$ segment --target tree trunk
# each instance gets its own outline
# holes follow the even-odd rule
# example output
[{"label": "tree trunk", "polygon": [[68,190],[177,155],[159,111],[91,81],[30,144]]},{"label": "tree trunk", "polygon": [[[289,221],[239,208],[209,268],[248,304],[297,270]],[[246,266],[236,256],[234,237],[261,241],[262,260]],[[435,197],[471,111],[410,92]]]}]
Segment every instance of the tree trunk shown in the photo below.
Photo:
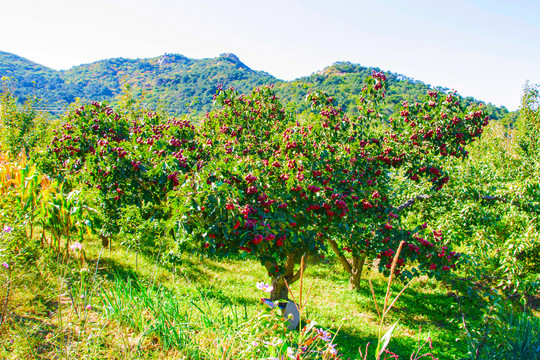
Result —
[{"label": "tree trunk", "polygon": [[45,233],[45,229],[43,226],[42,230],[42,234],[41,241],[42,246],[45,247],[45,245],[48,245],[48,243]]},{"label": "tree trunk", "polygon": [[66,253],[65,255],[67,259],[69,256],[69,251],[70,235],[69,229],[70,228],[66,229]]},{"label": "tree trunk", "polygon": [[110,242],[109,237],[101,235],[100,236],[102,244],[102,247],[106,248],[108,247],[110,252]]},{"label": "tree trunk", "polygon": [[[289,291],[287,285],[291,285],[298,280],[305,269],[307,265],[307,260],[302,262],[303,268],[298,270],[295,274],[294,270],[298,257],[296,254],[288,254],[285,266],[285,273],[278,276],[272,278],[272,283],[273,289],[270,294],[270,301],[282,300],[287,301],[289,300],[288,295]],[[266,267],[270,272],[274,268],[273,264],[267,262]]]},{"label": "tree trunk", "polygon": [[352,290],[357,290],[359,289],[360,281],[362,277],[363,269],[365,262],[366,257],[365,253],[358,257],[353,257],[353,263],[350,274],[349,279],[349,288]]},{"label": "tree trunk", "polygon": [[288,288],[286,284],[285,283],[285,279],[283,275],[280,276],[272,279],[272,283],[273,289],[270,294],[270,300],[274,302],[278,300],[281,300],[288,301]]},{"label": "tree trunk", "polygon": [[334,240],[330,239],[328,241],[332,249],[337,256],[344,269],[349,275],[349,287],[351,290],[355,290],[359,288],[360,281],[362,276],[363,268],[365,263],[366,255],[364,252],[361,256],[354,256],[352,260],[352,264],[343,254],[340,250],[337,244]]}]

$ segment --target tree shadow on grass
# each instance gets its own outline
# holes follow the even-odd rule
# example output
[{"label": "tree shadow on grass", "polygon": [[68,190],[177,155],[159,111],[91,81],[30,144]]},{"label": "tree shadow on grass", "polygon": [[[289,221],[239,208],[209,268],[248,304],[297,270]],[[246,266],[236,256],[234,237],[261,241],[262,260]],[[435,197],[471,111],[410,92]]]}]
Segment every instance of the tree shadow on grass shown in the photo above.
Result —
[{"label": "tree shadow on grass", "polygon": [[[454,317],[458,314],[450,307],[457,304],[455,297],[448,293],[438,293],[426,292],[410,286],[401,294],[399,298],[394,304],[392,309],[389,314],[399,317],[404,324],[413,325],[431,324],[440,327],[444,325],[449,317]],[[388,283],[377,281],[372,281],[373,291],[379,307],[381,311],[385,300]],[[361,287],[357,291],[360,295],[373,301],[373,295],[368,281],[364,280]],[[403,288],[406,284],[397,283],[393,283],[391,287],[391,295],[388,302],[388,307],[392,301]],[[373,305],[373,311],[375,311],[375,305]]]},{"label": "tree shadow on grass", "polygon": [[[399,359],[409,359],[413,353],[418,352],[417,357],[431,352],[438,360],[455,359],[458,355],[465,356],[467,350],[464,342],[456,343],[455,338],[451,336],[442,336],[439,333],[436,340],[431,340],[430,333],[419,328],[413,334],[402,326],[406,325],[399,321],[387,348],[391,352],[399,356]],[[340,330],[336,337],[334,342],[342,355],[342,359],[362,359],[367,347],[368,360],[375,358],[375,353],[377,346],[378,338],[377,334],[378,326],[372,327],[372,334],[358,334],[356,329],[352,326],[344,326]],[[387,321],[382,329],[381,336],[392,326],[396,321]],[[452,349],[447,348],[452,343]],[[389,353],[387,359],[391,358]],[[381,355],[381,359],[386,358]],[[431,359],[428,355],[426,358]],[[362,358],[360,355],[361,350]]]},{"label": "tree shadow on grass", "polygon": [[[389,312],[385,321],[385,329],[389,328],[389,325],[399,321],[398,331],[401,326],[412,330],[408,330],[406,336],[392,339],[390,349],[402,358],[409,358],[410,354],[414,351],[428,338],[430,330],[437,332],[436,339],[432,343],[434,350],[430,351],[429,344],[425,345],[420,355],[431,351],[440,359],[450,358],[459,354],[466,355],[466,344],[462,341],[456,342],[463,332],[459,327],[461,316],[455,294],[451,292],[426,292],[425,289],[411,286],[404,291]],[[373,289],[380,311],[382,311],[386,294],[387,282],[372,281]],[[362,296],[374,299],[370,287],[367,281],[363,281],[363,286],[356,291]],[[390,305],[395,297],[403,288],[406,284],[393,283],[391,287],[391,296],[387,304]],[[464,311],[475,312],[474,305],[471,301],[464,304]],[[376,309],[372,299],[372,312],[376,315]],[[448,344],[452,344],[453,349],[448,353]],[[416,337],[420,336],[417,340],[411,336],[414,331]],[[374,343],[376,348],[376,338]]]},{"label": "tree shadow on grass", "polygon": [[125,281],[131,280],[135,280],[139,278],[139,276],[135,270],[122,264],[118,262],[114,259],[109,257],[101,257],[98,264],[97,260],[93,260],[89,261],[89,268],[93,269],[97,269],[97,274],[103,276],[108,280],[112,280],[116,277],[118,277]]},{"label": "tree shadow on grass", "polygon": [[[418,346],[416,338],[410,334],[419,332],[421,328],[437,329],[437,341],[433,341],[434,351],[440,359],[445,359],[443,353],[448,344],[455,344],[455,338],[460,332],[456,325],[449,324],[448,319],[454,319],[459,315],[456,310],[451,310],[451,305],[456,305],[455,298],[444,292],[431,292],[415,285],[405,290],[390,312],[385,325],[385,329],[398,320],[400,325],[396,330],[397,335],[401,330],[408,333],[392,339],[389,348],[403,359],[408,359],[410,355]],[[246,314],[264,306],[260,304],[260,298],[251,293],[247,293],[244,285],[230,286],[220,281],[209,281],[209,277],[213,276],[217,273],[229,271],[226,265],[216,264],[213,259],[195,258],[188,258],[181,263],[186,273],[186,286],[179,292],[174,290],[174,296],[185,302],[192,301],[202,306],[200,311],[209,311],[215,314],[234,312]],[[369,343],[370,355],[375,351],[377,340],[376,336],[361,332],[353,326],[343,326],[336,338],[338,348],[343,350],[343,358],[359,359],[358,347],[364,348]],[[125,281],[132,280],[141,280],[144,284],[152,280],[141,278],[137,271],[107,257],[103,257],[100,261],[99,269],[111,279],[115,274]],[[346,289],[348,280],[346,275],[336,271],[326,264],[324,270],[309,271],[307,276],[334,283]],[[372,301],[373,297],[368,282],[363,281],[357,295],[345,292],[345,296],[357,296],[360,308],[366,308],[366,301],[370,301],[368,312],[376,318],[376,311]],[[387,283],[375,278],[373,285],[376,298],[380,307],[383,306]],[[393,298],[397,295],[404,285],[396,282],[392,286]],[[330,327],[329,319],[317,319],[316,313],[313,319],[320,322],[323,327]],[[367,332],[376,332],[372,321],[367,327]],[[428,337],[428,333],[420,332],[422,340]],[[463,349],[454,349],[453,353],[461,353]],[[430,351],[427,345],[424,353]]]},{"label": "tree shadow on grass", "polygon": [[[185,282],[186,293],[174,294],[178,296],[184,296],[189,294],[188,299],[199,299],[203,301],[214,301],[224,306],[226,305],[253,306],[259,302],[240,293],[225,292],[223,286],[218,282],[213,283],[207,280],[211,277],[213,272],[222,272],[227,271],[226,267],[201,259],[200,261],[194,260],[183,261],[184,273],[181,275],[177,275],[177,281],[181,281]],[[99,261],[98,268],[98,274],[104,276],[107,280],[112,281],[119,280],[123,282],[131,282],[135,288],[147,287],[149,284],[154,283],[152,278],[146,277],[135,269],[124,264],[113,258],[104,256]],[[89,262],[90,268],[96,268],[96,260]],[[157,267],[162,267],[158,263]]]}]

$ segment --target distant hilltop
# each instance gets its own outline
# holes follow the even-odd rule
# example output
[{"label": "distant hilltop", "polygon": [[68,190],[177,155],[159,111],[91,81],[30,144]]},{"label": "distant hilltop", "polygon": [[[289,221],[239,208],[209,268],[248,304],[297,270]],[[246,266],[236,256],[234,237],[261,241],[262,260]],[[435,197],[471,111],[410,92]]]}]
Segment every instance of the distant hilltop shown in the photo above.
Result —
[{"label": "distant hilltop", "polygon": [[[0,51],[0,77],[9,77],[12,82],[10,86],[21,102],[31,98],[39,98],[41,109],[53,112],[60,112],[76,99],[114,102],[121,93],[125,83],[129,83],[135,91],[146,91],[145,99],[149,107],[157,107],[164,108],[172,114],[201,113],[208,111],[212,108],[213,97],[220,83],[225,87],[233,87],[243,93],[251,92],[254,87],[273,84],[277,94],[288,107],[298,112],[309,111],[309,107],[304,100],[309,90],[319,89],[331,94],[351,116],[355,116],[356,104],[356,96],[362,87],[364,78],[379,68],[370,68],[348,62],[338,62],[308,76],[291,81],[284,81],[276,78],[266,72],[253,70],[245,64],[233,53],[224,53],[215,58],[199,59],[192,59],[180,54],[172,54],[166,53],[158,57],[141,59],[111,58],[73,67],[67,70],[58,71],[36,63],[14,54]],[[421,100],[429,89],[435,89],[445,93],[449,89],[431,86],[403,75],[386,72],[389,81],[388,102],[388,111],[392,111],[392,106],[405,100],[412,101]],[[499,119],[509,115],[508,109],[487,104],[488,111],[492,118]],[[471,97],[464,100],[471,103],[479,101]]]}]

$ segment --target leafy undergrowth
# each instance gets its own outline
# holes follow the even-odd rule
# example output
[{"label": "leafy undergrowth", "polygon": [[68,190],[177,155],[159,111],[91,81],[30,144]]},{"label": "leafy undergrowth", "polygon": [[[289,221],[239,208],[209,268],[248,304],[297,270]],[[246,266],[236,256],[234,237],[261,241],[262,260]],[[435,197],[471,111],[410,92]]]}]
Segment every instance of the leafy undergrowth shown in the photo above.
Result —
[{"label": "leafy undergrowth", "polygon": [[[273,355],[272,341],[278,325],[264,317],[269,309],[260,302],[265,293],[255,289],[255,283],[266,280],[265,270],[252,260],[235,259],[218,261],[183,254],[181,265],[164,267],[149,258],[113,246],[111,251],[86,242],[85,247],[86,263],[81,262],[75,249],[68,260],[43,250],[35,260],[24,267],[15,265],[2,271],[2,319],[0,345],[0,357],[8,359],[33,358],[137,359],[168,358],[265,358]],[[368,273],[359,292],[348,290],[348,278],[330,258],[326,263],[310,264],[305,273],[302,292],[302,303],[306,303],[302,321],[337,334],[333,340],[343,359],[360,359],[359,350],[369,344],[372,353],[376,346],[379,319],[367,279],[371,279],[379,308],[383,305],[388,280],[376,273]],[[417,280],[405,291],[389,314],[385,323],[386,328],[400,320],[389,346],[391,351],[407,359],[418,346],[418,341],[431,337],[434,350],[425,349],[440,359],[461,359],[467,351],[456,321],[455,299],[441,284],[427,278]],[[283,331],[283,344],[306,344],[300,331]],[[300,294],[298,282],[290,289],[298,301]],[[396,283],[391,286],[394,294],[399,293],[403,285]]]},{"label": "leafy undergrowth", "polygon": [[[133,253],[119,246],[113,246],[111,250],[102,248],[95,239],[86,241],[83,247],[85,256],[74,246],[67,257],[40,247],[37,239],[29,242],[24,259],[2,264],[0,275],[0,358],[11,359],[31,358],[42,359],[74,358],[87,359],[236,359],[241,358],[254,359],[282,358],[289,351],[317,350],[320,358],[333,358],[331,351],[338,350],[342,359],[359,359],[369,343],[369,358],[375,358],[380,318],[378,313],[383,307],[388,280],[376,272],[368,271],[358,292],[348,289],[348,278],[333,259],[309,264],[304,275],[302,289],[299,281],[291,287],[292,298],[304,306],[301,327],[309,331],[287,331],[285,321],[260,302],[265,293],[255,287],[256,283],[267,280],[266,271],[256,261],[245,259],[214,260],[184,253],[177,266],[159,264],[155,258]],[[427,278],[418,278],[406,289],[386,317],[383,332],[398,322],[388,348],[402,359],[406,359],[430,337],[433,348],[425,345],[420,354],[430,352],[438,359],[469,359],[466,333],[461,327],[464,314],[470,324],[480,317],[478,304],[461,299],[444,284]],[[405,285],[395,280],[391,288],[394,298]],[[508,320],[519,324],[520,317]]]}]

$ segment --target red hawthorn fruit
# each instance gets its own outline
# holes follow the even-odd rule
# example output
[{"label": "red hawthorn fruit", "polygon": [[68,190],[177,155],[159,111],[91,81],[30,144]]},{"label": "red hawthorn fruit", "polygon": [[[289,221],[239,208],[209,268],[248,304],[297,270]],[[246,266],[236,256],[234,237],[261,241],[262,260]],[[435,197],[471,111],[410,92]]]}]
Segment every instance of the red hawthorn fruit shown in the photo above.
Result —
[{"label": "red hawthorn fruit", "polygon": [[373,207],[374,206],[367,201],[365,199],[362,203],[363,209],[365,210],[369,209]]}]

